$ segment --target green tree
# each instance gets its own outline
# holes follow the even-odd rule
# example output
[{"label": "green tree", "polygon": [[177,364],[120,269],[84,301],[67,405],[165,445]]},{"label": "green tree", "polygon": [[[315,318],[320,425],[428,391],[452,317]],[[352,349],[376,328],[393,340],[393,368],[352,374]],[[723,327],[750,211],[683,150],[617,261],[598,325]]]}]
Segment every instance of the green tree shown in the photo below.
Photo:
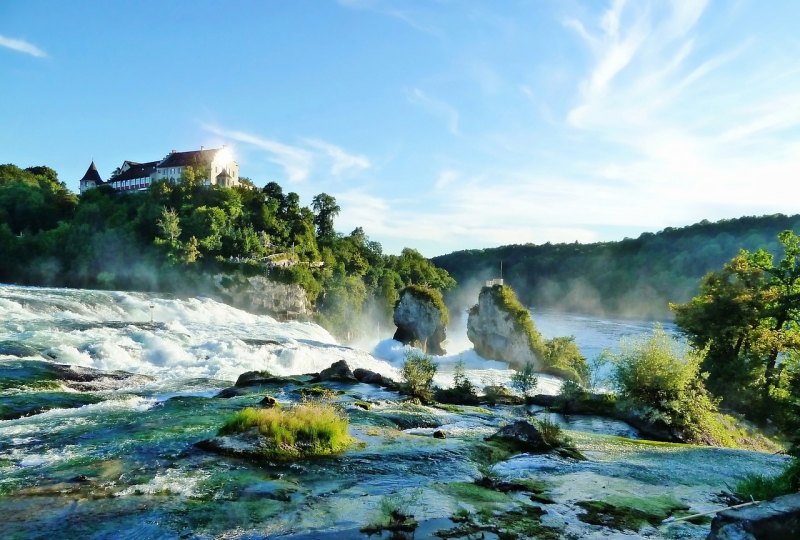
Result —
[{"label": "green tree", "polygon": [[774,397],[787,398],[778,361],[782,354],[787,355],[800,350],[800,241],[795,233],[787,230],[780,233],[778,239],[783,249],[783,258],[775,265],[772,254],[763,248],[753,253],[743,250],[719,271],[708,274],[702,281],[699,294],[686,304],[670,305],[676,315],[676,322],[691,343],[697,347],[708,347],[708,352],[702,367],[709,372],[709,386],[714,393],[724,398],[726,404],[757,416],[769,409]]},{"label": "green tree", "polygon": [[335,236],[334,225],[334,218],[339,214],[341,209],[337,203],[334,197],[325,193],[322,193],[315,196],[312,201],[312,207],[315,213],[314,224],[316,227],[318,241],[330,241]]},{"label": "green tree", "polygon": [[159,235],[173,245],[179,238],[181,233],[180,220],[176,212],[173,208],[168,209],[164,206],[160,217],[157,222],[157,224],[159,231]]},{"label": "green tree", "polygon": [[410,394],[421,399],[426,401],[431,399],[432,394],[432,389],[433,379],[437,371],[437,367],[430,356],[420,353],[414,351],[407,353],[405,361],[402,368],[402,375]]},{"label": "green tree", "polygon": [[182,251],[182,262],[189,264],[196,262],[202,255],[201,255],[197,238],[192,235],[184,245]]},{"label": "green tree", "polygon": [[535,389],[538,382],[538,378],[535,373],[533,364],[528,361],[521,371],[517,371],[512,375],[510,383],[511,387],[523,394],[523,396],[529,396]]}]

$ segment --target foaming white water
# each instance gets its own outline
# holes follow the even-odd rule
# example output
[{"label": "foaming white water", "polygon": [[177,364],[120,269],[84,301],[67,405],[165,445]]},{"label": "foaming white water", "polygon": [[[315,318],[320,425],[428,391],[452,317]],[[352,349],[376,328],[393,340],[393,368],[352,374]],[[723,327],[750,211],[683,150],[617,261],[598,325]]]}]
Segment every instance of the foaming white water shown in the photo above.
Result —
[{"label": "foaming white water", "polygon": [[57,362],[111,371],[118,370],[153,376],[160,380],[202,378],[232,381],[245,371],[268,370],[278,375],[290,375],[321,371],[339,360],[346,360],[353,369],[363,367],[396,378],[397,369],[365,352],[338,345],[328,332],[316,324],[299,322],[279,322],[268,316],[251,314],[207,298],[169,299],[149,294],[8,286],[0,286],[0,302],[4,316],[0,322],[0,340],[16,341],[28,345]]},{"label": "foaming white water", "polygon": [[[113,399],[76,408],[64,409],[53,409],[34,415],[17,419],[0,421],[0,440],[13,441],[21,441],[24,447],[31,439],[46,438],[55,433],[85,425],[92,425],[96,423],[107,414],[116,412],[145,411],[157,403],[156,399],[131,396],[124,399]],[[57,451],[54,455],[64,457]]]},{"label": "foaming white water", "polygon": [[[465,374],[472,384],[481,389],[486,386],[501,385],[508,386],[515,371],[509,368],[508,363],[483,358],[472,349],[445,355],[431,357],[437,366],[437,372],[434,378],[434,385],[444,388],[452,387],[454,370],[457,363],[462,362],[465,369]],[[420,349],[407,345],[392,339],[380,341],[373,350],[373,355],[388,362],[394,366],[400,368],[409,353],[423,353]],[[562,381],[555,377],[539,373],[537,386],[535,392],[540,393],[554,395],[560,391]]]},{"label": "foaming white water", "polygon": [[[207,298],[173,299],[142,293],[25,287],[0,285],[0,305],[4,316],[0,322],[0,340],[16,341],[32,347],[48,358],[57,362],[109,371],[119,370],[153,376],[159,381],[198,379],[233,381],[243,372],[264,369],[281,376],[318,372],[343,359],[353,368],[365,368],[399,380],[399,370],[411,348],[391,339],[380,341],[371,353],[339,345],[328,332],[316,324],[300,322],[280,322],[266,315],[255,315]],[[435,357],[439,370],[433,382],[440,387],[451,387],[455,363],[463,361],[468,379],[479,388],[489,385],[508,385],[513,372],[506,363],[483,358],[470,348],[453,354]],[[560,380],[540,374],[538,392],[552,394],[559,392]]]},{"label": "foaming white water", "polygon": [[176,469],[169,469],[162,473],[158,474],[146,484],[140,484],[132,485],[114,495],[120,497],[135,495],[151,494],[164,494],[177,495],[189,498],[197,498],[203,495],[202,491],[197,487],[211,475],[203,473],[192,476],[187,476],[185,471],[180,471]]}]

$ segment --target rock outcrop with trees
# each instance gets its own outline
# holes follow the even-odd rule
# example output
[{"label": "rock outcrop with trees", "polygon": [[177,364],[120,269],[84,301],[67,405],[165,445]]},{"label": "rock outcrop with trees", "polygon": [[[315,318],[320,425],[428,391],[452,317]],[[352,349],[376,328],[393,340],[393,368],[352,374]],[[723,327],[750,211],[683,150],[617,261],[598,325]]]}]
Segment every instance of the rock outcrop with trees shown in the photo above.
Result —
[{"label": "rock outcrop with trees", "polygon": [[314,197],[310,208],[301,205],[298,193],[285,193],[279,184],[270,182],[260,188],[243,176],[239,187],[202,186],[203,175],[187,166],[179,183],[155,182],[144,191],[117,192],[105,185],[90,190],[79,197],[69,191],[49,167],[22,168],[0,164],[0,282],[35,285],[170,292],[189,295],[203,294],[214,296],[242,308],[282,316],[308,316],[312,311],[315,319],[340,338],[356,337],[365,327],[364,320],[375,321],[389,329],[400,289],[413,284],[444,292],[456,284],[446,271],[435,267],[417,251],[406,247],[399,255],[385,255],[379,242],[371,241],[360,226],[348,234],[336,233],[333,221],[341,210],[334,197],[324,192]]},{"label": "rock outcrop with trees", "polygon": [[484,287],[479,294],[478,303],[470,309],[467,324],[467,337],[472,342],[477,353],[484,357],[503,361],[515,368],[522,369],[527,364],[531,363],[538,372],[545,368],[544,357],[544,344],[541,335],[535,327],[529,313],[519,302],[511,288],[504,285],[495,285],[490,287]]},{"label": "rock outcrop with trees", "polygon": [[446,326],[449,320],[449,314],[440,292],[436,290],[416,285],[411,285],[400,291],[400,297],[394,311],[393,318],[394,324],[398,327],[393,338],[403,343],[418,346],[427,353],[438,355],[446,354],[442,344],[446,338]]}]

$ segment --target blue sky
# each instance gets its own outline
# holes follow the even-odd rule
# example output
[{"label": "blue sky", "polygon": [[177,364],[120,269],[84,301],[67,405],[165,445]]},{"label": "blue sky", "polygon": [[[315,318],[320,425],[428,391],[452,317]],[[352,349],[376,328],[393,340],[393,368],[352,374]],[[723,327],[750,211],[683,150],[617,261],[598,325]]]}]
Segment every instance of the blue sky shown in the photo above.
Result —
[{"label": "blue sky", "polygon": [[306,205],[320,191],[334,195],[342,208],[336,228],[345,233],[360,225],[390,253],[410,245],[431,256],[459,249],[525,243],[613,240],[708,219],[800,211],[800,116],[800,2],[716,1],[437,0],[147,1],[6,1],[0,2],[0,163],[52,166],[73,191],[92,158],[105,179],[124,160],[158,160],[170,151],[227,144],[234,149],[242,174],[261,186],[272,180],[299,194]]}]

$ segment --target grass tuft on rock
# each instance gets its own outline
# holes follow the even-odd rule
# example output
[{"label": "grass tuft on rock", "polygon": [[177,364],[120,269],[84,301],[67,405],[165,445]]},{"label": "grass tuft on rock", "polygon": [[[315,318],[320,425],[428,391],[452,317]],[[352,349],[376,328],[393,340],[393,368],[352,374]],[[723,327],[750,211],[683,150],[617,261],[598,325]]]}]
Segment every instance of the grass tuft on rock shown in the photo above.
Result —
[{"label": "grass tuft on rock", "polygon": [[782,473],[776,476],[769,476],[758,474],[752,474],[747,476],[734,487],[734,493],[741,501],[758,500],[766,500],[800,491],[800,459],[795,458]]},{"label": "grass tuft on rock", "polygon": [[287,459],[336,454],[348,448],[354,441],[348,432],[348,421],[347,416],[331,404],[315,402],[305,402],[286,409],[277,407],[269,409],[246,408],[239,412],[226,422],[219,431],[219,435],[231,435],[256,430],[265,440],[262,453],[267,457],[278,459]]}]

